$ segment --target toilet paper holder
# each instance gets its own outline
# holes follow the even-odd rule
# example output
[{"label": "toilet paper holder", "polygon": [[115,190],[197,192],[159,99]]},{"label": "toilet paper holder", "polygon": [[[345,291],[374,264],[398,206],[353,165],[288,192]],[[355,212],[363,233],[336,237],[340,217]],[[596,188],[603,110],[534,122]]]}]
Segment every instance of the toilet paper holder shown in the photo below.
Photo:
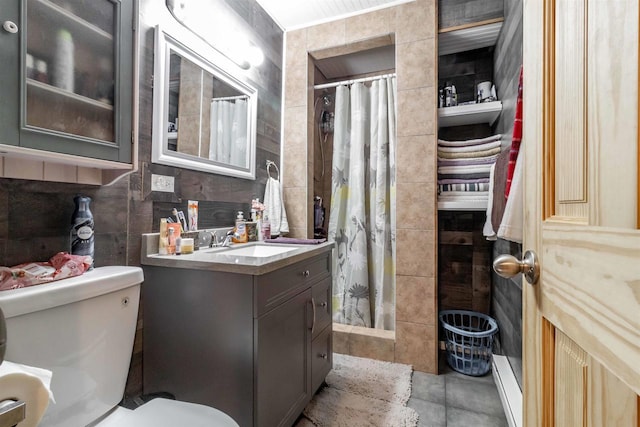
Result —
[{"label": "toilet paper holder", "polygon": [[0,427],[13,427],[24,420],[26,417],[26,404],[24,401],[9,399],[0,401]]}]

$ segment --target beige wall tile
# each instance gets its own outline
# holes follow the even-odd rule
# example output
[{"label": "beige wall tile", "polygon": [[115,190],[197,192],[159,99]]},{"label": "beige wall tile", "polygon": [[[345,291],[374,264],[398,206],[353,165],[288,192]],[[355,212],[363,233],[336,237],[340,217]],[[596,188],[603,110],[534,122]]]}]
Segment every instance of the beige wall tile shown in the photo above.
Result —
[{"label": "beige wall tile", "polygon": [[283,187],[298,187],[307,183],[300,183],[302,177],[306,175],[307,157],[307,113],[306,106],[285,108],[284,119],[284,132],[283,136],[285,149],[283,150],[284,156],[283,178],[282,183]]},{"label": "beige wall tile", "polygon": [[396,256],[397,262],[396,270],[398,275],[416,276],[425,277],[435,277],[435,231],[431,230],[422,230],[413,228],[407,229],[402,229],[398,228],[396,244],[397,248],[397,252]]},{"label": "beige wall tile", "polygon": [[308,82],[307,77],[307,67],[306,63],[303,65],[295,65],[297,66],[287,68],[284,74],[285,96],[284,104],[285,108],[304,106],[306,105],[307,97],[306,99]]},{"label": "beige wall tile", "polygon": [[404,43],[396,45],[396,69],[398,77],[398,90],[404,90],[425,87],[432,87],[438,84],[436,82],[435,57],[434,52],[435,44],[434,39],[428,39],[412,42]]},{"label": "beige wall tile", "polygon": [[310,237],[307,234],[306,228],[299,228],[291,227],[291,224],[289,228],[290,229],[289,233],[286,235],[289,237],[302,238],[306,238]]},{"label": "beige wall tile", "polygon": [[436,317],[437,307],[436,300],[435,279],[433,278],[410,276],[397,276],[397,289],[396,293],[397,297],[397,304],[396,317],[398,321],[402,321],[423,324],[432,326],[436,325]]},{"label": "beige wall tile", "polygon": [[395,361],[399,363],[411,364],[416,370],[429,373],[437,374],[437,340],[434,335],[435,329],[430,326],[407,322],[402,322],[398,321],[396,325],[396,357]]},{"label": "beige wall tile", "polygon": [[333,334],[333,351],[336,353],[349,354],[349,345],[350,333],[346,331],[340,330],[336,330],[334,325]]},{"label": "beige wall tile", "polygon": [[308,207],[306,187],[292,187],[290,188],[284,188],[283,194],[288,222],[290,228],[306,229],[306,219]]},{"label": "beige wall tile", "polygon": [[435,36],[437,29],[436,0],[416,0],[416,1],[403,4],[398,6],[396,10],[396,39],[397,43],[402,43],[430,38]]},{"label": "beige wall tile", "polygon": [[391,339],[374,336],[370,336],[352,333],[349,340],[349,355],[360,357],[365,357],[378,360],[393,362],[395,358],[395,340]]},{"label": "beige wall tile", "polygon": [[398,224],[405,228],[426,229],[435,230],[435,197],[434,192],[435,185],[433,181],[430,183],[397,183],[396,196],[397,218],[396,220]]},{"label": "beige wall tile", "polygon": [[430,87],[428,88],[420,88],[405,90],[398,90],[398,101],[397,136],[410,136],[430,134],[434,134],[435,128],[435,97],[436,87]]},{"label": "beige wall tile", "polygon": [[307,51],[311,51],[323,49],[330,47],[340,46],[345,44],[345,36],[346,24],[345,20],[338,20],[313,26],[307,28]]},{"label": "beige wall tile", "polygon": [[394,32],[394,23],[395,12],[392,7],[354,16],[346,19],[345,38],[345,42],[348,43],[376,37],[388,34]]},{"label": "beige wall tile", "polygon": [[424,183],[435,183],[437,176],[437,164],[435,158],[436,154],[436,141],[434,135],[419,135],[415,136],[398,137],[397,141],[396,160],[397,165],[396,174],[397,183],[407,183],[411,182]]},{"label": "beige wall tile", "polygon": [[285,32],[286,45],[285,60],[285,65],[288,69],[290,67],[303,66],[306,62],[307,28],[298,30]]}]

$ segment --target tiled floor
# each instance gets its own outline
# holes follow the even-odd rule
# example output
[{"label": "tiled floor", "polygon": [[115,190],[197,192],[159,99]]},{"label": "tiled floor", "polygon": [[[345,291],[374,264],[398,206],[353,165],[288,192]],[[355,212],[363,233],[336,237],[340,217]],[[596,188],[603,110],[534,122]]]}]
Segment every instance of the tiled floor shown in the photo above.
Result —
[{"label": "tiled floor", "polygon": [[473,377],[464,375],[454,371],[445,364],[440,367],[441,375],[433,375],[414,371],[412,381],[412,395],[407,405],[417,411],[420,417],[418,427],[504,427],[508,425],[493,377],[490,373],[481,377]]}]

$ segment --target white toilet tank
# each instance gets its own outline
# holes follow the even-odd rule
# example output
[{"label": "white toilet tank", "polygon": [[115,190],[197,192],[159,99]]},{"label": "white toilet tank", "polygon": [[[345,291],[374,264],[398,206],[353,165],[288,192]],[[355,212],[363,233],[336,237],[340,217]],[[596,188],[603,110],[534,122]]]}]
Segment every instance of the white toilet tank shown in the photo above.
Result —
[{"label": "white toilet tank", "polygon": [[86,426],[116,406],[123,396],[132,352],[137,319],[140,289],[143,278],[143,271],[137,267],[112,267],[98,267],[80,276],[37,286],[7,291],[0,291],[0,306],[7,319],[7,343],[6,360],[52,370],[53,374],[51,385],[56,403],[50,403],[41,423],[41,427],[65,427]]}]

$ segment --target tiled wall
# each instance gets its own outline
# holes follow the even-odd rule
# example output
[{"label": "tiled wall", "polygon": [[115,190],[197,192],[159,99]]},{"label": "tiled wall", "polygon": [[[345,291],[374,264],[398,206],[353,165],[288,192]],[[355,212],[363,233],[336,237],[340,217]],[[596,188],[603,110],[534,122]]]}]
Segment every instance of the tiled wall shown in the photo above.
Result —
[{"label": "tiled wall", "polygon": [[[418,0],[405,4],[286,33],[284,121],[284,195],[292,235],[299,237],[312,236],[313,206],[313,176],[314,166],[312,141],[315,128],[313,121],[313,96],[314,74],[309,55],[330,49],[338,50],[376,38],[393,34],[395,38],[398,92],[397,133],[398,138],[397,159],[397,281],[395,342],[393,346],[393,361],[412,364],[416,370],[437,373],[437,339],[435,266],[436,262],[435,156],[436,132],[436,33],[437,27],[436,0]],[[375,343],[368,354],[359,354],[375,357]],[[360,336],[353,336],[353,340],[369,340]],[[388,346],[388,339],[382,339],[380,345]]]}]

